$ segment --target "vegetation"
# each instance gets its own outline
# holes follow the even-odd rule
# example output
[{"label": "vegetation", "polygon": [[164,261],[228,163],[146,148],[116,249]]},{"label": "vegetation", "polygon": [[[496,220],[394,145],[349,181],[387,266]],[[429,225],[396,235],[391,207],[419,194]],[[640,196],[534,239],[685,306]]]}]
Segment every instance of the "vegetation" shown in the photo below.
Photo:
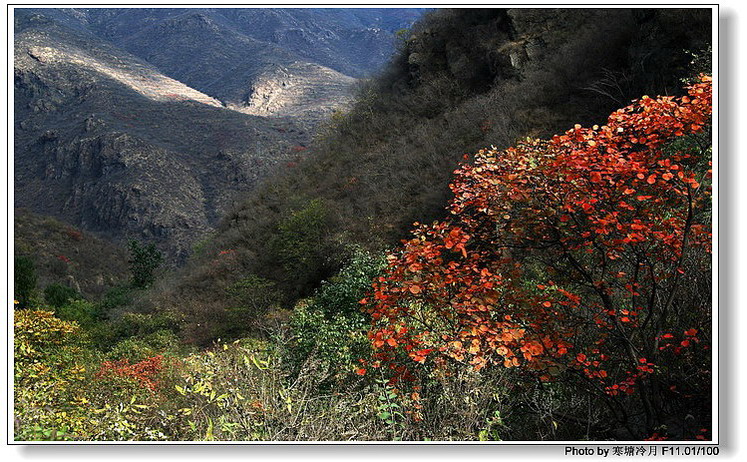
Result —
[{"label": "vegetation", "polygon": [[[504,150],[526,137],[547,138],[579,123],[585,126],[601,125],[612,111],[645,94],[682,95],[680,79],[690,75],[691,52],[706,50],[711,38],[711,19],[707,10],[643,9],[492,9],[437,10],[413,27],[392,63],[377,77],[361,84],[354,107],[333,117],[304,153],[305,160],[268,179],[225,216],[215,235],[179,273],[156,290],[157,304],[165,310],[184,313],[190,341],[205,346],[222,334],[220,329],[204,326],[222,318],[233,302],[226,294],[226,288],[251,274],[272,282],[282,295],[281,306],[290,310],[297,299],[307,297],[351,258],[351,243],[375,253],[391,248],[406,236],[413,222],[427,223],[444,218],[444,204],[449,200],[451,175],[465,155],[491,145]],[[230,267],[220,253],[228,249],[234,253]]]},{"label": "vegetation", "polygon": [[[56,220],[16,210],[14,280],[14,436],[17,441],[42,440],[250,441],[291,440],[497,441],[502,440],[710,440],[712,383],[711,22],[708,9],[497,9],[438,10],[398,36],[398,54],[379,77],[361,83],[353,108],[335,114],[310,146],[297,146],[298,161],[268,179],[232,209],[215,233],[196,244],[190,261],[171,274],[161,269],[164,259],[154,244],[129,241],[129,253]],[[199,175],[231,178],[233,188],[246,184],[226,164]],[[193,138],[225,137],[225,133],[193,131],[178,142],[199,153]],[[199,105],[185,105],[178,117],[193,124]],[[266,122],[278,138],[291,121]],[[232,156],[219,142],[220,155],[199,157],[213,162]],[[270,135],[241,131],[237,142]]]},{"label": "vegetation", "polygon": [[126,283],[128,276],[126,251],[119,246],[53,218],[34,214],[24,209],[14,209],[14,249],[16,258],[29,259],[33,264],[37,277],[36,288],[46,293],[48,286],[58,286],[57,291],[60,285],[90,299],[100,299],[110,288]]},{"label": "vegetation", "polygon": [[153,243],[143,245],[133,240],[129,242],[131,279],[133,287],[140,289],[144,289],[150,286],[155,280],[155,272],[163,262],[163,257],[160,251],[158,251]]},{"label": "vegetation", "polygon": [[22,256],[15,258],[14,265],[14,292],[17,296],[21,309],[29,306],[37,284],[37,276],[33,261],[27,257]]},{"label": "vegetation", "polygon": [[[613,113],[604,126],[585,129],[579,125],[548,142],[529,139],[507,151],[482,150],[474,163],[457,170],[448,220],[418,227],[401,252],[392,255],[386,275],[375,282],[369,311],[376,324],[369,334],[376,351],[374,367],[387,367],[392,383],[417,380],[417,375],[403,364],[408,356],[417,366],[432,357],[436,366],[447,370],[468,364],[478,371],[486,367],[518,368],[524,382],[534,377],[576,397],[588,396],[588,407],[558,405],[554,413],[586,421],[595,434],[584,435],[598,440],[625,431],[629,440],[650,437],[693,438],[710,425],[710,396],[711,258],[710,140],[711,79],[705,75],[682,99],[644,97],[631,106]],[[705,393],[694,399],[696,389]]]},{"label": "vegetation", "polygon": [[[519,440],[709,439],[711,426],[710,147],[711,79],[705,75],[681,97],[644,97],[611,115],[603,126],[578,126],[547,141],[529,138],[504,151],[484,149],[454,172],[447,218],[416,227],[411,238],[390,254],[351,244],[352,239],[325,240],[332,208],[321,201],[303,201],[279,222],[267,249],[281,262],[286,279],[274,280],[245,270],[238,249],[225,248],[211,257],[209,284],[218,281],[228,308],[168,309],[144,302],[157,257],[145,250],[140,280],[111,291],[98,302],[58,297],[59,288],[50,289],[50,299],[63,305],[50,307],[34,296],[15,309],[15,439],[25,440]],[[293,278],[306,285],[299,260],[326,281],[286,312],[284,286]],[[340,272],[324,275],[325,242],[340,250]],[[199,351],[182,341],[198,335],[224,338]]]},{"label": "vegetation", "polygon": [[44,289],[44,300],[50,306],[58,308],[66,304],[71,300],[76,299],[80,296],[74,289],[60,284],[51,284]]},{"label": "vegetation", "polygon": [[292,212],[279,223],[277,232],[270,242],[272,261],[280,263],[285,281],[293,281],[292,285],[303,291],[308,291],[308,284],[317,282],[325,272],[325,255],[329,254],[324,237],[328,230],[328,213],[322,201],[317,198],[307,203],[301,210]]},{"label": "vegetation", "polygon": [[[368,323],[355,322],[366,316],[358,310],[351,310],[347,321],[338,315],[328,323],[316,317],[315,324],[350,328],[354,331],[326,330],[336,335],[315,349],[306,341],[314,330],[305,313],[324,309],[299,306],[292,331],[280,330],[273,341],[246,339],[220,343],[200,352],[179,351],[175,344],[160,346],[158,351],[139,349],[149,336],[141,328],[155,320],[150,316],[134,316],[109,326],[111,331],[126,323],[136,333],[107,352],[90,341],[93,331],[59,319],[47,310],[20,310],[16,311],[15,436],[16,440],[204,440],[391,440],[454,439],[497,438],[501,427],[497,402],[507,385],[501,374],[481,375],[466,373],[451,377],[433,377],[444,391],[425,400],[416,392],[406,393],[388,384],[386,377],[359,376],[353,363],[360,352],[370,350],[365,334]],[[339,299],[357,305],[353,299],[365,291],[361,271],[372,260],[361,255],[342,276],[328,285],[318,303]],[[318,304],[315,297],[308,306]]]}]

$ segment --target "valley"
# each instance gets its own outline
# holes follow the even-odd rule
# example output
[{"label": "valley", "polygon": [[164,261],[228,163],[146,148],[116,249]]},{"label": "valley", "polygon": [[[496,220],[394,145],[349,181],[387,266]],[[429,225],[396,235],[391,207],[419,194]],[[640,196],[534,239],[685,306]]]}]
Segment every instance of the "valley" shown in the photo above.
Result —
[{"label": "valley", "polygon": [[[173,263],[184,262],[194,244],[206,237],[238,198],[271,173],[298,162],[318,125],[334,112],[350,104],[355,78],[302,58],[286,47],[253,38],[238,31],[261,31],[236,25],[251,18],[218,10],[147,10],[47,9],[16,10],[15,63],[16,205],[64,220],[122,244],[131,239],[157,243]],[[346,27],[344,23],[335,25],[338,32]],[[388,41],[380,37],[381,47]]]}]

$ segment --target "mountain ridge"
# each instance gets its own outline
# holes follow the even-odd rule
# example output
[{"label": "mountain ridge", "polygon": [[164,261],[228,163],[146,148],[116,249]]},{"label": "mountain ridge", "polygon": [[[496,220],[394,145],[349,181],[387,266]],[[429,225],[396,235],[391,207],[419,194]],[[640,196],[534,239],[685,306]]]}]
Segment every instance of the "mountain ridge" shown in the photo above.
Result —
[{"label": "mountain ridge", "polygon": [[[239,197],[277,170],[292,168],[303,156],[317,126],[350,103],[356,79],[285,47],[284,33],[302,26],[316,30],[308,36],[338,43],[342,31],[381,34],[369,26],[387,16],[371,11],[336,13],[330,11],[191,8],[172,9],[14,8],[15,140],[16,206],[57,217],[119,243],[130,238],[157,243],[173,263],[184,261],[197,241],[205,238]],[[252,27],[262,15],[271,28]],[[381,35],[378,47],[390,39]],[[388,27],[400,25],[395,19]]]},{"label": "mountain ridge", "polygon": [[158,241],[163,249],[178,260],[188,255],[191,243],[208,232],[235,195],[247,190],[283,160],[295,156],[290,147],[306,141],[309,135],[288,119],[268,119],[232,111],[213,99],[166,76],[138,58],[117,52],[109,45],[91,36],[33,17],[28,23],[15,36],[15,139],[16,205],[55,216],[119,241],[130,238]]}]

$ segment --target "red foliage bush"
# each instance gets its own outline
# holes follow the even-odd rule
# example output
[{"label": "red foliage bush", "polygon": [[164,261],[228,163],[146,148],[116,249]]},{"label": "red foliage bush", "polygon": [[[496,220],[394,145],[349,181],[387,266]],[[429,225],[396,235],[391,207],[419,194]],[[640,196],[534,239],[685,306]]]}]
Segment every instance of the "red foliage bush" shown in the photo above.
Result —
[{"label": "red foliage bush", "polygon": [[550,141],[528,140],[506,151],[482,150],[473,164],[460,167],[452,184],[451,219],[418,226],[400,251],[390,256],[388,272],[374,283],[371,299],[362,300],[375,323],[368,335],[379,357],[403,379],[406,371],[403,355],[423,364],[430,357],[438,363],[468,363],[478,370],[489,365],[518,367],[543,381],[570,380],[604,400],[623,422],[628,413],[617,397],[635,395],[641,400],[649,436],[662,421],[669,384],[678,372],[708,376],[707,366],[676,357],[688,349],[709,347],[699,333],[710,329],[710,293],[688,293],[710,276],[710,146],[699,145],[695,136],[709,124],[711,111],[711,78],[704,75],[700,82],[688,88],[688,97],[645,97],[612,114],[604,127],[583,128],[579,125]]},{"label": "red foliage bush", "polygon": [[101,366],[95,377],[99,379],[112,376],[132,379],[141,386],[151,391],[155,391],[159,385],[158,375],[164,370],[164,357],[161,355],[156,355],[134,364],[130,364],[127,358],[116,361],[104,361]]}]

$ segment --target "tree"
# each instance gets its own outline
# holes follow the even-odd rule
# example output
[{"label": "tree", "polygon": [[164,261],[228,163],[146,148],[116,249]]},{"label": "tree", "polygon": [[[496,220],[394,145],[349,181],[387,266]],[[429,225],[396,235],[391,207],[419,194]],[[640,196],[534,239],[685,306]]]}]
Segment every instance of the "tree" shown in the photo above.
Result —
[{"label": "tree", "polygon": [[711,78],[703,75],[698,83],[688,88],[688,97],[645,97],[612,114],[604,127],[583,128],[579,125],[547,142],[529,139],[506,151],[482,150],[473,163],[455,171],[449,220],[418,226],[401,250],[389,256],[389,271],[374,284],[371,298],[362,301],[375,321],[369,335],[380,362],[394,370],[394,381],[408,376],[410,367],[403,367],[405,356],[421,364],[432,358],[436,365],[467,363],[477,370],[494,365],[519,369],[524,377],[545,382],[562,382],[606,407],[606,416],[628,432],[631,438],[667,434],[692,438],[696,431],[672,424],[673,412],[694,413],[701,428],[710,420],[710,175],[710,148]]},{"label": "tree", "polygon": [[19,303],[19,308],[28,308],[30,301],[37,284],[37,275],[34,263],[32,259],[26,256],[20,256],[15,258],[14,265],[14,291],[15,297]]},{"label": "tree", "polygon": [[75,289],[59,284],[49,284],[44,290],[44,299],[49,305],[55,308],[59,308],[68,303],[71,299],[74,300],[80,298],[80,294]]},{"label": "tree", "polygon": [[294,285],[301,288],[302,293],[308,290],[314,281],[318,280],[328,272],[328,264],[325,251],[329,246],[325,241],[325,236],[328,232],[328,214],[324,202],[320,199],[312,199],[302,208],[285,217],[279,224],[277,232],[270,241],[271,251],[275,264],[280,263],[285,274],[284,279],[294,281]]},{"label": "tree", "polygon": [[238,281],[227,288],[226,291],[233,304],[227,308],[228,312],[224,324],[223,337],[235,338],[252,331],[262,330],[264,318],[273,307],[277,307],[280,297],[275,287],[275,283],[252,274]]},{"label": "tree", "polygon": [[131,279],[133,287],[140,289],[148,288],[155,281],[155,272],[163,262],[163,256],[153,243],[147,245],[143,245],[133,239],[129,242],[130,258],[129,262],[132,275]]}]

